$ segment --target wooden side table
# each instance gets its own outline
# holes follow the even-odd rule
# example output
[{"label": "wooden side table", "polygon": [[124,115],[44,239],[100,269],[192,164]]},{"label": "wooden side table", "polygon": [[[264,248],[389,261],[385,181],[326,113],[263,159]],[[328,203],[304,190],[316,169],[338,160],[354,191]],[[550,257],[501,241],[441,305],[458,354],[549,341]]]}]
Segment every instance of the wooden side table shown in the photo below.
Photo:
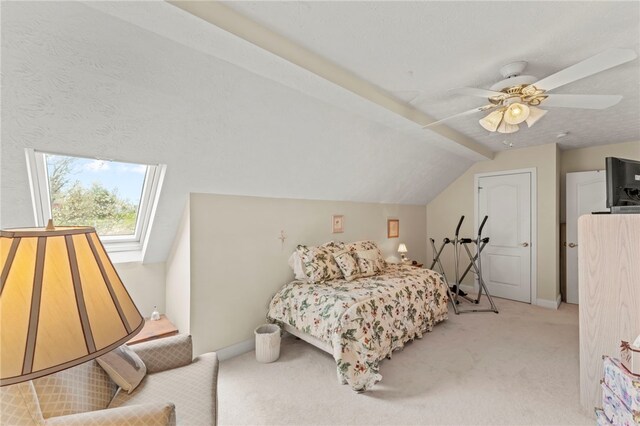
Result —
[{"label": "wooden side table", "polygon": [[167,337],[178,334],[178,329],[163,313],[158,321],[153,321],[146,319],[142,330],[125,344],[132,345],[139,343],[157,339]]}]

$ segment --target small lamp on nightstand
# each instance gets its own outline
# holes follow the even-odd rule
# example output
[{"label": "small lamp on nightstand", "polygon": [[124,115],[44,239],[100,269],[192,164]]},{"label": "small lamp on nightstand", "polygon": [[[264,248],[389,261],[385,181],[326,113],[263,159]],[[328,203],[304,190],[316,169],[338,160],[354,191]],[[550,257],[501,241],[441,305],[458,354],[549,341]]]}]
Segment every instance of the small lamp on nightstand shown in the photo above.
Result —
[{"label": "small lamp on nightstand", "polygon": [[408,251],[406,246],[404,243],[400,243],[398,248],[398,252],[401,254],[401,258],[403,262],[409,260],[406,258],[406,254]]}]

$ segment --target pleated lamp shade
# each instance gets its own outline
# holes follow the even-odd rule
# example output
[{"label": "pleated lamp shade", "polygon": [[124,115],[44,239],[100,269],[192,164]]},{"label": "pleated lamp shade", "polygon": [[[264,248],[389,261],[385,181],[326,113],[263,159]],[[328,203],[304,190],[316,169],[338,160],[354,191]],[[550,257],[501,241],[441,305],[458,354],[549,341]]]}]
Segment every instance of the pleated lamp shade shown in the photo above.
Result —
[{"label": "pleated lamp shade", "polygon": [[548,112],[548,111],[535,107],[529,107],[530,109],[530,113],[526,120],[526,124],[530,127],[531,127]]},{"label": "pleated lamp shade", "polygon": [[12,229],[0,231],[0,325],[1,329],[0,364],[0,387],[37,378],[69,368],[105,354],[127,341],[142,329],[145,322],[120,279],[94,229],[89,227],[50,227],[45,228]]}]

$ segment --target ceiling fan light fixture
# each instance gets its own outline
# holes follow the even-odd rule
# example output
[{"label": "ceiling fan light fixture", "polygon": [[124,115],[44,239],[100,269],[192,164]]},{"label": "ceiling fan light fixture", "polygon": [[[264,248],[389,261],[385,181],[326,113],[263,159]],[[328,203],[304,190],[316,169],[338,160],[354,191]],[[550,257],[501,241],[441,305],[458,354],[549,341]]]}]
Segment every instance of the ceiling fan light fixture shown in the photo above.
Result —
[{"label": "ceiling fan light fixture", "polygon": [[529,128],[531,127],[549,111],[545,110],[536,107],[530,106],[529,109],[529,115],[525,121]]},{"label": "ceiling fan light fixture", "polygon": [[528,117],[530,113],[530,109],[527,105],[515,102],[508,106],[504,114],[504,121],[509,124],[514,125],[520,124],[525,121]]},{"label": "ceiling fan light fixture", "polygon": [[479,120],[479,124],[489,132],[496,132],[496,131],[502,120],[504,115],[504,109],[500,109],[492,112],[485,117]]},{"label": "ceiling fan light fixture", "polygon": [[505,134],[515,133],[519,130],[519,126],[517,125],[512,124],[508,123],[504,120],[503,120],[497,129],[497,132]]}]

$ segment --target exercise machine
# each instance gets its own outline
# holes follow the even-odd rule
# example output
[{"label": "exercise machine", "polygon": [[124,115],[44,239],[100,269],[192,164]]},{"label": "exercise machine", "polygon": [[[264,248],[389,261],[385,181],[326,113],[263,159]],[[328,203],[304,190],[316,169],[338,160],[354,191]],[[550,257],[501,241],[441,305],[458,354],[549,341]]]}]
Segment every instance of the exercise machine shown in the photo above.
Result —
[{"label": "exercise machine", "polygon": [[[459,238],[459,232],[465,217],[462,215],[456,227],[454,239],[444,238],[442,244],[439,249],[436,249],[435,242],[431,237],[430,240],[434,255],[430,270],[437,266],[442,275],[446,285],[448,294],[456,314],[476,312],[499,312],[494,302],[482,277],[481,253],[489,242],[489,237],[482,237],[482,231],[489,217],[485,216],[479,228],[476,238]],[[453,245],[454,249],[455,287],[450,287],[440,258],[445,248],[449,244]],[[461,290],[460,284],[470,270],[477,276],[478,282],[478,295],[474,300]],[[461,309],[459,306],[459,297],[474,305],[479,304],[483,290],[489,302],[491,308],[473,308]],[[459,274],[460,266],[460,249],[463,247],[469,259],[469,263],[461,275]],[[475,246],[475,254],[472,253],[471,245]]]}]

